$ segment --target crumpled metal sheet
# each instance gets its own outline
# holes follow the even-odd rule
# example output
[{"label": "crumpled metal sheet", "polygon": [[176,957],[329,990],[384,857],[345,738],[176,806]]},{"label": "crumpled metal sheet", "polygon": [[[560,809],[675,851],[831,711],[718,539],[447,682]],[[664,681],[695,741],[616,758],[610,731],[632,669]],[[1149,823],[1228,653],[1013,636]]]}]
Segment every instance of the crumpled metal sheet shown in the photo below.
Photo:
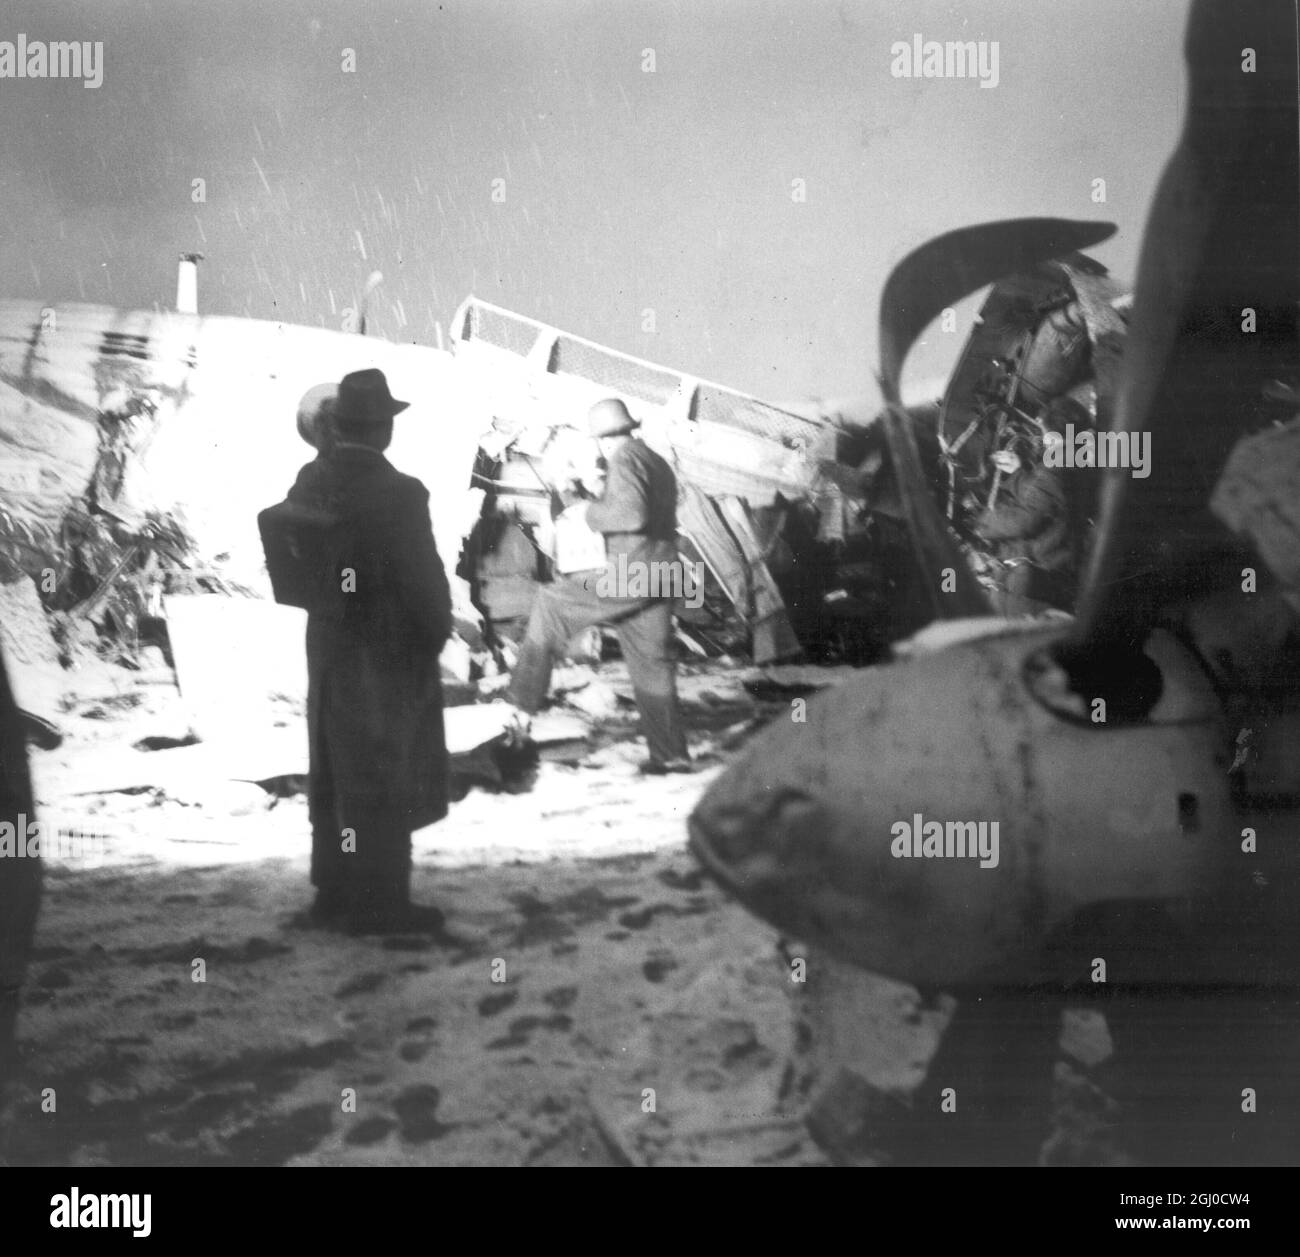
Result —
[{"label": "crumpled metal sheet", "polygon": [[770,505],[778,492],[789,499],[816,495],[823,483],[822,463],[834,458],[835,425],[601,346],[470,296],[452,322],[457,358],[493,394],[492,412],[521,440],[528,431],[578,423],[585,407],[601,397],[621,395],[643,422],[644,439],[675,464],[681,476],[709,495],[740,495],[756,506]]}]

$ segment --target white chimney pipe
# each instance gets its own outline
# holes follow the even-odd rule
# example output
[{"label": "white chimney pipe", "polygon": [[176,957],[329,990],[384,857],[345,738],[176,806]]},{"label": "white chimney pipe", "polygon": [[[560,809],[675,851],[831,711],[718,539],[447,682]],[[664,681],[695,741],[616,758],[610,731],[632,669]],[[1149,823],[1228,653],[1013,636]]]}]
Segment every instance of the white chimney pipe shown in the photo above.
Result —
[{"label": "white chimney pipe", "polygon": [[197,279],[198,261],[203,259],[202,253],[182,253],[180,257],[177,282],[176,310],[182,313],[197,314]]}]

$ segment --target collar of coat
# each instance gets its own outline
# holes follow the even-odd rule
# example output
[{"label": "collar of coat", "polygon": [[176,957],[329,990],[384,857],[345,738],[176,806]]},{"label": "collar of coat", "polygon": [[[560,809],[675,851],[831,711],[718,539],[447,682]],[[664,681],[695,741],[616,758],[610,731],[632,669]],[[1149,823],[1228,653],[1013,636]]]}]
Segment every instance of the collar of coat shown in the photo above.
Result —
[{"label": "collar of coat", "polygon": [[336,455],[345,454],[344,461],[359,454],[383,461],[387,461],[383,452],[363,443],[341,441],[333,444],[328,455],[332,458]]}]

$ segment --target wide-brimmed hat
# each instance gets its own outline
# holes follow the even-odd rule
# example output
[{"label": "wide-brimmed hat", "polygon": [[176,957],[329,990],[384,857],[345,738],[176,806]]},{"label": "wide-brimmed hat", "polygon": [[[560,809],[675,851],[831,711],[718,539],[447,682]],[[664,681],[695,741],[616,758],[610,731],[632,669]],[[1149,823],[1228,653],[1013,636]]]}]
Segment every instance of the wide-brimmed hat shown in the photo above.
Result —
[{"label": "wide-brimmed hat", "polygon": [[315,448],[319,448],[325,429],[325,422],[335,406],[338,394],[338,385],[332,382],[315,385],[304,394],[298,405],[296,419],[298,432],[304,441]]},{"label": "wide-brimmed hat", "polygon": [[610,398],[599,402],[592,406],[588,414],[588,426],[591,436],[598,438],[620,435],[633,431],[638,425],[638,421],[632,417],[624,402],[617,398]]},{"label": "wide-brimmed hat", "polygon": [[392,397],[384,372],[376,368],[368,368],[346,374],[339,383],[335,411],[337,418],[346,423],[384,422],[408,407],[409,403]]}]

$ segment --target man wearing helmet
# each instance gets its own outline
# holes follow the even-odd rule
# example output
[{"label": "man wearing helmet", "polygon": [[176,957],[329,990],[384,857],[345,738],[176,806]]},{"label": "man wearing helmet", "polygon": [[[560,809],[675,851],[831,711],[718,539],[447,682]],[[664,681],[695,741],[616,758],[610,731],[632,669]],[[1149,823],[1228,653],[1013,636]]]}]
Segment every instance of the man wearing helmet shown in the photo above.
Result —
[{"label": "man wearing helmet", "polygon": [[598,499],[588,504],[585,523],[604,537],[606,567],[564,575],[539,590],[511,682],[510,698],[522,714],[521,725],[540,708],[549,686],[551,669],[575,634],[593,625],[608,624],[616,628],[650,751],[641,771],[659,774],[692,770],[676,696],[671,599],[663,595],[632,596],[632,589],[620,590],[611,574],[677,563],[676,479],[668,463],[634,434],[637,424],[621,400],[607,399],[590,408],[588,426],[607,464],[606,482]]}]

